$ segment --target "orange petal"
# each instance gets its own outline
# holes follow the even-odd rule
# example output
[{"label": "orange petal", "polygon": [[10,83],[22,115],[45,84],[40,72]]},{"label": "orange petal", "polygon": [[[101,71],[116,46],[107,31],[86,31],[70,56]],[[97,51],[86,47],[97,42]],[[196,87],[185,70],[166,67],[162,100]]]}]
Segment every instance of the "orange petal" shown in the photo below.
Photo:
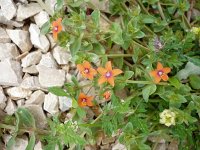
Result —
[{"label": "orange petal", "polygon": [[164,69],[163,67],[163,72],[167,74],[167,73],[171,72],[171,68],[167,67],[165,67]]},{"label": "orange petal", "polygon": [[154,77],[158,76],[157,75],[157,71],[155,70],[154,70],[150,72],[150,75]]},{"label": "orange petal", "polygon": [[157,64],[157,70],[159,70],[163,69],[163,65],[159,62]]},{"label": "orange petal", "polygon": [[92,99],[93,101],[93,96],[91,96],[87,98],[87,106],[93,106]]},{"label": "orange petal", "polygon": [[113,70],[112,69],[111,61],[108,61],[105,66],[105,68],[109,71]]},{"label": "orange petal", "polygon": [[87,69],[91,68],[91,66],[89,62],[88,61],[84,61],[83,64],[84,68],[89,68]]},{"label": "orange petal", "polygon": [[101,67],[100,66],[97,70],[101,75],[105,75],[107,71],[107,70]]},{"label": "orange petal", "polygon": [[82,99],[86,97],[87,96],[83,93],[80,93],[79,95],[79,99]]},{"label": "orange petal", "polygon": [[84,71],[85,67],[84,69],[83,65],[79,64],[77,64],[77,67],[80,72],[83,71]]},{"label": "orange petal", "polygon": [[88,80],[93,80],[93,74],[89,73],[91,74],[86,74],[86,78],[90,79]]},{"label": "orange petal", "polygon": [[154,82],[157,83],[159,83],[161,79],[161,77],[157,76],[154,77]]},{"label": "orange petal", "polygon": [[99,83],[100,85],[107,81],[107,80],[108,79],[103,76],[101,76],[98,81],[98,85]]},{"label": "orange petal", "polygon": [[53,27],[58,26],[58,25],[57,21],[53,21],[52,24]]},{"label": "orange petal", "polygon": [[57,32],[53,32],[53,36],[54,40],[57,40]]},{"label": "orange petal", "polygon": [[109,84],[113,86],[114,88],[114,79],[115,78],[112,77],[108,78],[108,80]]},{"label": "orange petal", "polygon": [[165,74],[164,74],[161,76],[162,80],[167,81],[169,79],[167,75]]},{"label": "orange petal", "polygon": [[58,33],[62,31],[62,26],[60,24],[58,27],[58,32],[57,30]]},{"label": "orange petal", "polygon": [[122,73],[122,70],[118,69],[114,69],[112,70],[113,76],[116,76]]},{"label": "orange petal", "polygon": [[61,24],[62,20],[62,18],[58,18],[57,21],[58,24]]},{"label": "orange petal", "polygon": [[95,69],[91,68],[90,68],[90,72],[92,75],[96,75],[97,73],[97,71]]}]

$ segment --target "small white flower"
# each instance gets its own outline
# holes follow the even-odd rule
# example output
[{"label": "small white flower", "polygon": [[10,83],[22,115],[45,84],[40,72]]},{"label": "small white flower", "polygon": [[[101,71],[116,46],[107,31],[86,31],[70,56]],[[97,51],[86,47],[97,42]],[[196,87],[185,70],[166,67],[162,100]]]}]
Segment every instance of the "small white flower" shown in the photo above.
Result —
[{"label": "small white flower", "polygon": [[192,27],[191,32],[193,32],[195,34],[199,34],[200,32],[200,27]]},{"label": "small white flower", "polygon": [[168,109],[166,109],[161,113],[160,114],[160,123],[165,125],[169,127],[169,126],[174,125],[175,125],[175,117],[176,117],[175,113]]}]

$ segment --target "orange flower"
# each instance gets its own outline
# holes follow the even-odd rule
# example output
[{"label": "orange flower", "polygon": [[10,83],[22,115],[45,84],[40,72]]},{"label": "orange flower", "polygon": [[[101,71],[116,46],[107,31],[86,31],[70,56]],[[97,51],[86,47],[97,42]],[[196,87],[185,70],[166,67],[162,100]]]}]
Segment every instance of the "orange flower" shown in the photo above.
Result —
[{"label": "orange flower", "polygon": [[154,82],[157,83],[158,83],[162,80],[161,79],[165,81],[169,80],[168,79],[168,78],[167,74],[172,70],[168,67],[163,68],[163,66],[159,61],[157,64],[157,69],[154,70],[150,72],[150,75],[154,78]]},{"label": "orange flower", "polygon": [[57,40],[58,33],[60,33],[62,29],[62,24],[61,26],[62,18],[60,18],[58,19],[52,23],[52,28],[53,36],[54,40]]},{"label": "orange flower", "polygon": [[104,91],[103,97],[104,97],[106,101],[110,100],[111,96],[111,92],[110,91],[106,91],[105,93]]},{"label": "orange flower", "polygon": [[113,86],[114,86],[114,77],[122,73],[123,72],[119,69],[112,69],[111,61],[108,61],[105,66],[105,68],[100,67],[96,70],[101,74],[101,76],[98,81],[99,84],[101,84],[105,82],[107,82]]},{"label": "orange flower", "polygon": [[80,107],[89,106],[93,106],[92,99],[93,101],[93,96],[88,96],[83,93],[80,93],[78,100],[78,103]]},{"label": "orange flower", "polygon": [[91,64],[87,61],[84,61],[83,64],[78,64],[77,67],[80,72],[81,72],[82,76],[91,80],[93,80],[94,76],[98,73],[97,72],[95,69],[91,68]]}]

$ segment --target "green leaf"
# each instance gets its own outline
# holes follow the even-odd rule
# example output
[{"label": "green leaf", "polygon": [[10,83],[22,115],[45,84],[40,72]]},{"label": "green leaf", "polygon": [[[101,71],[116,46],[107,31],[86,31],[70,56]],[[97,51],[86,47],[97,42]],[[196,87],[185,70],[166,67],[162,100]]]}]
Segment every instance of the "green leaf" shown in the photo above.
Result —
[{"label": "green leaf", "polygon": [[200,68],[200,57],[187,57],[188,61],[192,62],[193,64],[199,66]]},{"label": "green leaf", "polygon": [[125,71],[124,76],[125,80],[127,80],[131,78],[134,74],[134,72],[132,71]]},{"label": "green leaf", "polygon": [[33,133],[35,132],[31,133],[30,139],[28,144],[26,148],[26,150],[33,150],[35,146],[35,142],[36,138],[35,137],[35,133]]},{"label": "green leaf", "polygon": [[77,113],[80,118],[84,118],[86,115],[86,114],[85,110],[79,107],[77,107],[76,111],[77,109]]},{"label": "green leaf", "polygon": [[139,31],[133,34],[134,38],[141,38],[145,37],[145,33],[141,31]]},{"label": "green leaf", "polygon": [[98,28],[99,24],[100,16],[100,11],[98,10],[94,10],[91,15],[93,21],[96,25]]},{"label": "green leaf", "polygon": [[200,89],[200,77],[197,75],[191,75],[189,78],[191,87],[194,89]]},{"label": "green leaf", "polygon": [[43,24],[41,28],[41,32],[42,34],[46,34],[50,31],[50,27],[51,27],[50,21],[47,21],[47,22]]},{"label": "green leaf", "polygon": [[172,85],[178,89],[181,87],[181,83],[180,82],[176,77],[171,77],[173,78],[169,78],[169,81],[171,84]]},{"label": "green leaf", "polygon": [[60,96],[68,96],[68,93],[67,95],[66,90],[65,92],[62,88],[58,87],[52,87],[48,88],[48,91],[55,95]]},{"label": "green leaf", "polygon": [[13,148],[14,143],[15,145],[15,139],[17,135],[17,133],[15,133],[9,140],[7,143],[6,148],[6,150],[12,150]]},{"label": "green leaf", "polygon": [[64,5],[63,0],[57,0],[56,6],[56,10],[61,10],[63,7],[63,3]]},{"label": "green leaf", "polygon": [[122,30],[119,24],[117,23],[113,23],[110,30],[111,30],[111,40],[117,44],[121,45],[125,44],[124,43],[122,36]]},{"label": "green leaf", "polygon": [[27,109],[23,108],[18,108],[16,112],[15,111],[15,115],[19,117],[19,125],[23,126],[24,127],[30,127],[35,128],[35,120],[33,116]]},{"label": "green leaf", "polygon": [[146,102],[148,102],[149,98],[149,96],[153,94],[156,90],[157,88],[155,84],[150,84],[152,85],[147,85],[144,89],[143,87],[142,94],[145,101]]},{"label": "green leaf", "polygon": [[81,44],[82,36],[78,37],[79,38],[76,37],[74,41],[70,46],[71,55],[73,56],[77,54],[76,53],[80,50],[81,46]]},{"label": "green leaf", "polygon": [[73,108],[77,108],[78,106],[78,104],[76,100],[74,99],[72,99],[72,106]]},{"label": "green leaf", "polygon": [[186,103],[187,101],[187,99],[183,96],[179,94],[175,94],[175,93],[171,95],[168,97],[169,102],[169,106],[172,107],[180,108],[182,103]]},{"label": "green leaf", "polygon": [[142,22],[146,24],[150,24],[155,22],[156,20],[157,19],[153,16],[149,15],[142,15]]},{"label": "green leaf", "polygon": [[133,131],[133,126],[131,122],[128,122],[124,128],[123,127],[123,132],[128,133],[134,132]]},{"label": "green leaf", "polygon": [[93,43],[93,48],[95,53],[98,54],[105,54],[105,48],[99,43]]}]

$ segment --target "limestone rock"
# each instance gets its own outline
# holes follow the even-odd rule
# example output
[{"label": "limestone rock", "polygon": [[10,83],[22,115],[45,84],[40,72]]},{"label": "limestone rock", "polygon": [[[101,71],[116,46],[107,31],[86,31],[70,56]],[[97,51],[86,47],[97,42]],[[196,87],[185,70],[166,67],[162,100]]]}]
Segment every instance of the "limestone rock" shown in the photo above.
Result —
[{"label": "limestone rock", "polygon": [[62,65],[67,64],[68,64],[68,63],[71,59],[71,54],[65,49],[59,46],[56,46],[53,50],[53,55],[58,64]]},{"label": "limestone rock", "polygon": [[31,95],[32,91],[30,90],[19,87],[13,87],[6,89],[7,94],[9,95],[11,99],[16,100],[24,98],[26,98]]},{"label": "limestone rock", "polygon": [[112,147],[112,150],[127,150],[127,147],[126,149],[125,145],[118,143]]},{"label": "limestone rock", "polygon": [[59,109],[63,112],[69,110],[72,106],[72,99],[68,97],[63,97],[59,96]]},{"label": "limestone rock", "polygon": [[21,27],[22,27],[24,23],[22,22],[18,22],[10,20],[8,20],[8,19],[4,17],[3,13],[0,8],[0,23],[3,24],[10,26]]},{"label": "limestone rock", "polygon": [[59,86],[63,86],[65,81],[65,71],[57,69],[50,68],[46,68],[48,67],[38,65],[37,68],[39,72],[39,82],[42,87],[46,87]]},{"label": "limestone rock", "polygon": [[21,67],[19,62],[8,59],[6,59],[0,62],[0,70],[2,70],[0,77],[0,85],[15,86],[19,85],[22,81],[22,74]]},{"label": "limestone rock", "polygon": [[19,54],[19,52],[15,44],[11,43],[0,43],[0,60],[3,60],[7,58],[14,58],[18,56]]},{"label": "limestone rock", "polygon": [[36,127],[41,128],[45,128],[46,124],[47,124],[46,117],[43,110],[41,106],[35,105],[25,105],[24,108],[27,108],[34,117],[36,122]]},{"label": "limestone rock", "polygon": [[26,73],[33,74],[37,74],[38,72],[37,68],[36,70],[36,65],[31,65],[33,66],[23,68],[23,70],[22,71]]},{"label": "limestone rock", "polygon": [[57,2],[57,0],[45,0],[45,4],[49,7],[52,12],[54,12],[55,6]]},{"label": "limestone rock", "polygon": [[25,67],[29,67],[29,66],[38,64],[40,62],[42,55],[43,54],[39,51],[34,51],[36,52],[32,52],[27,55],[27,56],[22,59],[22,65],[20,66]]},{"label": "limestone rock", "polygon": [[16,101],[17,105],[17,107],[20,107],[24,105],[25,103],[25,99],[20,99]]},{"label": "limestone rock", "polygon": [[11,40],[6,32],[6,30],[0,27],[0,43],[9,43]]},{"label": "limestone rock", "polygon": [[50,44],[48,40],[45,35],[40,34],[40,30],[38,26],[35,24],[31,24],[29,28],[30,36],[32,44],[37,48],[41,49],[43,53],[44,52],[45,53],[49,50]]},{"label": "limestone rock", "polygon": [[98,0],[91,0],[91,2],[94,6],[98,7],[96,8],[98,9],[105,12],[110,13],[109,8],[110,4],[109,6],[109,0],[100,1]]},{"label": "limestone rock", "polygon": [[16,9],[17,11],[16,7],[15,2],[14,4],[13,0],[0,0],[0,4],[3,15],[9,20],[11,20],[16,14]]},{"label": "limestone rock", "polygon": [[57,68],[58,66],[55,60],[50,52],[47,53],[42,55],[42,58],[39,64],[40,65],[44,66],[48,68]]},{"label": "limestone rock", "polygon": [[33,93],[32,94],[30,97],[26,102],[26,104],[31,104],[42,105],[44,101],[45,95],[45,93],[43,92],[44,91],[38,90]]},{"label": "limestone rock", "polygon": [[52,34],[48,34],[46,35],[50,43],[50,47],[53,48],[56,44],[56,42],[53,38]]},{"label": "limestone rock", "polygon": [[47,12],[43,11],[41,11],[41,12],[34,16],[34,19],[37,25],[41,28],[44,23],[45,23],[49,20],[49,16]]},{"label": "limestone rock", "polygon": [[0,109],[4,109],[5,108],[7,99],[1,86],[0,89]]},{"label": "limestone rock", "polygon": [[29,51],[32,47],[31,41],[30,40],[29,33],[28,31],[20,30],[16,30],[18,29],[12,30],[8,29],[6,30],[9,36],[14,43],[20,48],[22,52]]},{"label": "limestone rock", "polygon": [[7,105],[4,111],[9,115],[15,114],[13,113],[15,112],[17,108],[15,103],[10,99],[8,99]]},{"label": "limestone rock", "polygon": [[28,76],[30,77],[26,77],[25,80],[24,78],[20,86],[21,87],[25,89],[31,90],[35,90],[40,89],[41,85],[40,86],[39,80],[37,76]]},{"label": "limestone rock", "polygon": [[51,93],[48,93],[48,95],[45,95],[45,97],[43,109],[49,113],[53,115],[57,113],[58,111],[58,97],[55,95]]},{"label": "limestone rock", "polygon": [[22,21],[28,18],[33,16],[41,11],[42,11],[42,9],[38,3],[28,3],[30,4],[20,5],[18,6],[17,15],[17,16],[16,20],[18,21]]},{"label": "limestone rock", "polygon": [[42,145],[43,144],[39,141],[38,141],[35,146],[34,149],[35,150],[43,150]]}]

